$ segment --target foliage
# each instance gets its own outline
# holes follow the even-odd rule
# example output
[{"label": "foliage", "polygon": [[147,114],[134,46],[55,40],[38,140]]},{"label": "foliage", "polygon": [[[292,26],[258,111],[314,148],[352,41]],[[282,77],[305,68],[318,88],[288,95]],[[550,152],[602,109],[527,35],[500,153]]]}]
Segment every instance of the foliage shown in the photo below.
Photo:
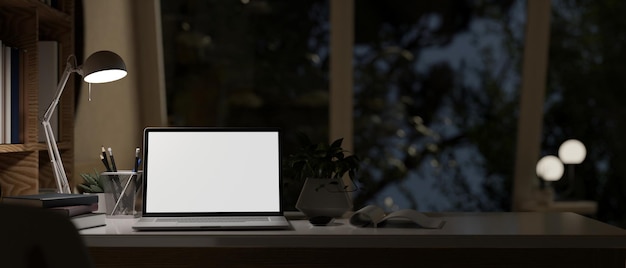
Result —
[{"label": "foliage", "polygon": [[[514,134],[516,125],[515,112],[506,112],[492,95],[500,83],[494,83],[493,90],[487,90],[484,70],[497,70],[502,84],[515,84],[516,79],[505,75],[511,67],[519,65],[518,43],[512,42],[507,46],[514,52],[504,55],[508,64],[487,64],[494,56],[477,55],[486,62],[458,62],[463,70],[453,69],[458,64],[432,60],[433,49],[449,46],[461,33],[466,39],[469,29],[485,24],[473,24],[474,19],[492,21],[485,29],[496,29],[509,25],[511,0],[469,1],[447,0],[441,1],[355,0],[354,117],[354,147],[360,158],[359,182],[368,186],[354,195],[356,207],[380,199],[381,194],[400,193],[415,210],[421,193],[431,189],[415,187],[417,180],[429,181],[436,186],[443,199],[454,200],[455,205],[446,209],[477,210],[509,209],[510,187],[505,185],[512,178]],[[286,133],[305,132],[316,141],[328,136],[328,92],[330,75],[329,30],[329,2],[320,0],[282,1],[253,1],[246,5],[215,0],[198,1],[162,1],[163,18],[178,18],[163,21],[165,56],[168,95],[168,111],[173,124],[186,125],[280,126]],[[289,184],[284,198],[286,206],[294,205],[301,188],[297,180],[289,181],[290,175],[284,172],[285,184]],[[460,88],[462,73],[479,72],[479,77],[466,78],[470,81],[484,81],[473,88]],[[298,143],[294,135],[285,135],[282,148],[285,156],[291,154]],[[444,54],[465,55],[473,53],[463,46],[463,51],[446,50]],[[497,32],[484,39],[482,35],[471,38],[478,40],[490,40],[503,33]],[[470,155],[472,162],[456,159],[458,155]],[[515,34],[522,32],[506,28],[506,33]],[[490,48],[481,45],[486,54]],[[452,109],[455,113],[441,114]],[[189,25],[191,30],[179,26]]]},{"label": "foliage", "polygon": [[[482,211],[505,210],[510,208],[515,146],[517,123],[515,116],[519,101],[516,96],[522,39],[515,34],[524,31],[512,19],[517,17],[513,1],[442,1],[433,1],[355,1],[356,15],[355,42],[354,67],[355,100],[354,117],[355,148],[365,164],[358,177],[368,188],[354,195],[354,204],[358,207],[374,202],[387,206],[389,199],[394,205],[421,210],[478,210]],[[433,17],[439,18],[437,24],[423,23]],[[436,191],[438,198],[425,198],[431,191]],[[473,42],[466,42],[462,36],[471,36]],[[482,27],[489,30],[475,31]]]},{"label": "foliage", "polygon": [[99,177],[99,173],[94,168],[94,172],[93,174],[87,173],[80,174],[84,181],[80,184],[78,185],[79,189],[82,193],[103,193],[104,189]]},{"label": "foliage", "polygon": [[[298,131],[297,139],[300,145],[299,149],[294,153],[288,156],[285,165],[286,173],[291,175],[291,179],[302,181],[308,178],[330,178],[335,180],[340,179],[347,173],[351,181],[355,182],[356,173],[359,168],[359,158],[355,155],[345,156],[347,151],[342,148],[343,137],[329,144],[323,142],[315,143],[304,133]],[[337,181],[333,181],[332,184],[337,184]],[[346,190],[348,186],[343,189]]]}]

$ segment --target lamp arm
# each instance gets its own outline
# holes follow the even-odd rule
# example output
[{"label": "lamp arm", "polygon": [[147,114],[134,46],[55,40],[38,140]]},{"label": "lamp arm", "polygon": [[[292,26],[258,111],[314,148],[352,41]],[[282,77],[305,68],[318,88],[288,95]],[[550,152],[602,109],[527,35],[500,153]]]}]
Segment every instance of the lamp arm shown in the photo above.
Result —
[{"label": "lamp arm", "polygon": [[69,79],[70,74],[74,72],[80,73],[78,69],[68,60],[68,64],[67,64],[63,74],[59,83],[56,90],[55,96],[51,103],[47,109],[43,117],[42,121],[47,121],[49,122],[56,108],[64,90],[66,84]]},{"label": "lamp arm", "polygon": [[44,129],[49,155],[57,185],[58,191],[60,193],[71,193],[68,180],[64,169],[58,148],[54,137],[55,135],[50,124],[50,120],[53,114],[56,109],[70,75],[72,72],[80,73],[80,71],[68,58],[68,62],[57,87],[55,96],[43,117],[41,123]]},{"label": "lamp arm", "polygon": [[61,159],[52,128],[49,122],[42,122],[46,138],[48,150],[49,155],[53,169],[53,173],[55,177],[57,188],[59,193],[71,193],[71,190],[69,186],[69,182],[66,175]]}]

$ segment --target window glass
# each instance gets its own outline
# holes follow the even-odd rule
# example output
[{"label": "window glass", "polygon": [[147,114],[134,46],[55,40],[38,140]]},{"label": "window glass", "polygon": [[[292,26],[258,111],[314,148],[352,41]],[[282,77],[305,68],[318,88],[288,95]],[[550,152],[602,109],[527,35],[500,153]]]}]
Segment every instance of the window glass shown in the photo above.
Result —
[{"label": "window glass", "polygon": [[547,93],[546,97],[543,130],[543,154],[556,155],[562,143],[569,139],[576,139],[582,142],[586,149],[586,156],[580,164],[567,164],[563,178],[554,184],[557,198],[561,200],[598,200],[597,216],[600,220],[626,228],[626,184],[623,179],[626,172],[626,145],[624,138],[626,131],[626,111],[622,102],[626,97],[626,87],[624,82],[626,51],[624,40],[626,2],[618,1],[553,0],[552,10]]},{"label": "window glass", "polygon": [[303,131],[313,136],[326,138],[328,130],[328,7],[327,1],[278,1],[162,0],[161,5],[166,75],[167,106],[170,125],[193,126],[277,126],[285,128],[288,132]]},{"label": "window glass", "polygon": [[[510,208],[513,174],[521,61],[525,22],[525,0],[494,1],[444,1],[354,0],[355,13],[354,72],[354,152],[364,161],[359,174],[361,190],[354,192],[355,208],[373,202],[391,208],[413,208],[421,210],[506,210]],[[283,156],[296,147],[294,132],[306,132],[313,140],[326,141],[328,136],[329,55],[329,1],[313,0],[286,1],[270,0],[221,1],[217,0],[161,0],[166,73],[167,105],[170,125],[245,126],[280,126],[285,130]],[[287,208],[294,204],[299,190],[296,185],[287,198]]]},{"label": "window glass", "polygon": [[365,162],[360,178],[364,189],[355,193],[355,206],[376,203],[389,209],[412,208],[423,211],[478,210],[510,210],[517,122],[518,96],[526,16],[526,1],[390,1],[360,0],[355,2],[354,88],[355,106],[355,150]]},{"label": "window glass", "polygon": [[[279,1],[162,0],[161,5],[168,116],[170,125],[181,126],[280,126],[284,131],[283,155],[290,154],[297,145],[294,132],[304,132],[314,140],[326,141],[328,136],[328,48],[329,44],[328,1],[318,0]],[[292,207],[299,190],[298,184],[288,188],[287,208]]]},{"label": "window glass", "polygon": [[[313,141],[328,141],[328,83],[329,19],[328,2],[323,0],[276,1],[254,0],[228,1],[220,0],[162,0],[161,5],[168,116],[170,126],[262,126],[281,127],[283,131],[283,155],[289,155],[296,147],[295,132],[305,132]],[[299,191],[299,185],[287,186],[286,208],[292,208]]]}]

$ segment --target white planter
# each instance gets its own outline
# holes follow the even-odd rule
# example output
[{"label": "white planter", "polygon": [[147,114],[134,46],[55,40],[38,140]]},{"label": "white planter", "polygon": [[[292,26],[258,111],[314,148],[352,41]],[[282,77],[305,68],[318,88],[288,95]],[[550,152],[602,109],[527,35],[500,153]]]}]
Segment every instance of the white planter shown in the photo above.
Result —
[{"label": "white planter", "polygon": [[[295,207],[309,218],[312,223],[322,225],[327,223],[334,218],[341,218],[345,213],[353,208],[353,204],[349,194],[344,188],[344,183],[340,180],[332,180],[328,178],[307,178],[303,186]],[[334,184],[330,182],[339,182]]]}]

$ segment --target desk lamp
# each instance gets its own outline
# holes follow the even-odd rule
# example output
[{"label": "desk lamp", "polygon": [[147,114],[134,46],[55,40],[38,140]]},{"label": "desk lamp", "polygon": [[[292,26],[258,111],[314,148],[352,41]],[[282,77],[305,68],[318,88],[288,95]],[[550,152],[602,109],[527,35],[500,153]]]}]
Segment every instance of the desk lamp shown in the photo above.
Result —
[{"label": "desk lamp", "polygon": [[99,51],[94,53],[87,58],[82,66],[77,66],[75,55],[70,55],[67,60],[66,67],[58,84],[55,96],[44,115],[41,123],[44,128],[49,155],[57,185],[58,193],[71,193],[68,180],[65,172],[55,138],[53,130],[50,124],[50,120],[56,108],[71,73],[77,73],[85,78],[82,79],[89,84],[89,95],[91,92],[91,83],[105,83],[119,80],[127,75],[126,66],[120,56],[110,51]]}]

